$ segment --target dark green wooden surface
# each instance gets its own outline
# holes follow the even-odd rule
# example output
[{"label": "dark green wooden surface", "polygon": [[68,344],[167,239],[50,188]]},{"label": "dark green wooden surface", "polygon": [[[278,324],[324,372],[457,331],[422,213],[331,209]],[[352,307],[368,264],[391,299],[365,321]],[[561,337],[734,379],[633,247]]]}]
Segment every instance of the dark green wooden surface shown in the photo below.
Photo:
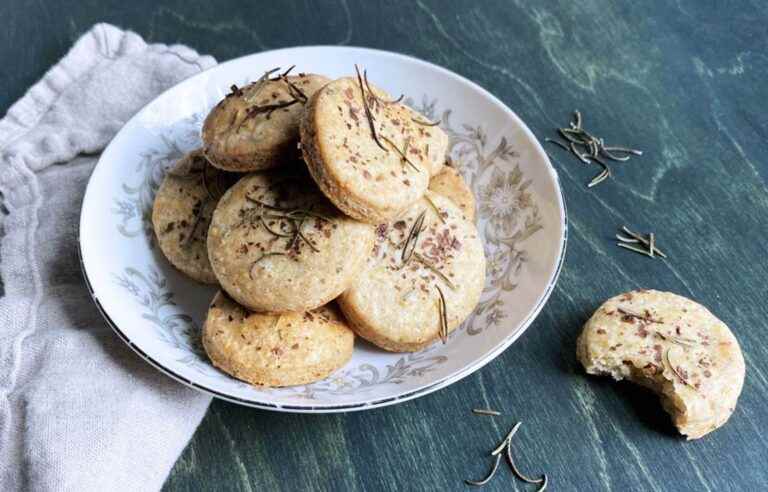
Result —
[{"label": "dark green wooden surface", "polygon": [[[393,407],[343,415],[288,415],[259,411],[216,401],[166,483],[167,490],[463,490],[463,478],[482,476],[489,464],[484,454],[517,419],[525,422],[517,439],[521,469],[550,474],[552,490],[759,490],[768,488],[768,346],[765,326],[768,313],[768,163],[768,3],[761,1],[529,1],[309,2],[128,1],[28,2],[3,0],[0,5],[1,114],[92,24],[103,20],[135,30],[150,41],[188,44],[221,60],[273,48],[296,45],[345,43],[403,52],[443,65],[491,90],[521,116],[541,139],[566,122],[572,108],[582,109],[588,127],[611,141],[644,148],[646,155],[616,169],[616,179],[591,191],[584,188],[593,171],[553,149],[569,209],[570,237],[565,267],[550,302],[523,337],[483,370],[438,393]],[[681,441],[653,396],[628,385],[585,376],[576,363],[573,344],[583,322],[604,298],[638,286],[671,290],[703,302],[732,327],[746,354],[747,378],[737,410],[726,427],[697,442]],[[656,232],[671,261],[653,261],[616,249],[611,237],[620,223]],[[485,490],[527,490],[504,469]],[[503,410],[504,417],[472,417],[470,409],[481,405]]]}]

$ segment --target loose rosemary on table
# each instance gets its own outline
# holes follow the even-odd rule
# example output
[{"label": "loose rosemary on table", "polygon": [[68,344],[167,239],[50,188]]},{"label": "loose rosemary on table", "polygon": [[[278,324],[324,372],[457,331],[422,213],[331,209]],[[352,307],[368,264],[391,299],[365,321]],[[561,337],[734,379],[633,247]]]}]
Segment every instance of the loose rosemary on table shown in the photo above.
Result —
[{"label": "loose rosemary on table", "polygon": [[501,413],[495,410],[487,409],[483,409],[477,408],[472,410],[473,413],[477,415],[495,416],[499,416],[502,414]]},{"label": "loose rosemary on table", "polygon": [[472,486],[482,486],[488,483],[495,475],[498,469],[503,452],[506,456],[507,462],[516,478],[527,483],[540,485],[537,492],[541,492],[545,491],[548,485],[548,479],[546,473],[539,479],[532,479],[523,474],[516,466],[512,452],[512,439],[522,424],[522,422],[517,422],[507,435],[495,449],[490,453],[494,460],[492,467],[488,474],[482,480],[465,480],[465,483]]},{"label": "loose rosemary on table", "polygon": [[631,155],[642,156],[642,151],[626,147],[612,146],[606,146],[603,138],[598,138],[585,130],[582,125],[582,115],[577,109],[574,113],[574,120],[570,122],[569,127],[556,129],[563,141],[548,138],[544,141],[554,144],[571,153],[585,164],[595,163],[602,168],[601,172],[597,175],[586,185],[590,188],[594,187],[612,176],[611,170],[607,163],[604,159],[621,162],[629,161]]},{"label": "loose rosemary on table", "polygon": [[621,233],[616,234],[616,237],[619,241],[616,246],[653,258],[658,256],[666,259],[667,255],[658,248],[656,244],[656,237],[654,233],[649,233],[647,237],[629,230],[626,226],[621,226]]}]

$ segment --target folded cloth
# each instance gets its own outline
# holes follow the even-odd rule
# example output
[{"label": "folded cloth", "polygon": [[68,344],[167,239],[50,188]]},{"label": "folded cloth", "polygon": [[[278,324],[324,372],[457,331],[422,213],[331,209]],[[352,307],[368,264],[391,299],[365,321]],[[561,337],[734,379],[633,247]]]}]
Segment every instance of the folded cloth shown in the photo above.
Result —
[{"label": "folded cloth", "polygon": [[15,104],[0,122],[0,187],[5,205],[0,265],[4,294],[0,301],[0,491],[27,490],[158,490],[206,411],[211,398],[187,388],[156,371],[124,345],[101,318],[84,285],[78,261],[76,230],[85,186],[100,152],[128,118],[162,91],[180,81],[217,63],[184,46],[148,45],[138,35],[99,23],[77,41],[69,53]]}]

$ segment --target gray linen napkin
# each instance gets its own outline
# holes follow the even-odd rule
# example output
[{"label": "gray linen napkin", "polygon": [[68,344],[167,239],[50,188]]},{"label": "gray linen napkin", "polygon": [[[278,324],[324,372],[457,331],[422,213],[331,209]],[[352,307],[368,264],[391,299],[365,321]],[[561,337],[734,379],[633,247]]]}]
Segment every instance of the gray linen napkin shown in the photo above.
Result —
[{"label": "gray linen napkin", "polygon": [[156,371],[127,348],[101,319],[84,286],[77,257],[76,228],[84,189],[99,153],[130,116],[166,88],[217,63],[184,46],[148,45],[138,35],[101,23],[80,38],[67,55],[15,104],[0,122],[0,188],[7,213],[3,218],[0,269],[5,292],[0,301],[0,490],[158,490],[208,408],[211,398],[186,388]]}]

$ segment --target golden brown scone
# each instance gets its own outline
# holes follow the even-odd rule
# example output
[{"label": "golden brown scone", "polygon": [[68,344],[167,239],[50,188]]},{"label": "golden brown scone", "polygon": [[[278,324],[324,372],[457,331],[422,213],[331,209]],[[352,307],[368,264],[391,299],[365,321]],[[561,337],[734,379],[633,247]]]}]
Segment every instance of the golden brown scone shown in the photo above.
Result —
[{"label": "golden brown scone", "polygon": [[375,235],[373,227],[345,216],[322,195],[307,175],[290,175],[274,173],[252,173],[243,178],[224,195],[214,213],[208,235],[209,255],[213,269],[223,289],[239,303],[254,311],[278,313],[307,311],[328,303],[348,287],[360,272],[373,245]]},{"label": "golden brown scone", "polygon": [[627,379],[647,387],[659,394],[664,408],[671,416],[678,430],[690,439],[699,438],[723,425],[734,411],[745,378],[745,364],[738,342],[726,325],[700,304],[675,294],[651,290],[637,290],[611,298],[600,307],[586,324],[577,342],[577,356],[589,374],[607,374],[618,380]]},{"label": "golden brown scone", "polygon": [[234,181],[234,176],[210,166],[199,149],[187,154],[170,169],[164,178],[156,194],[153,206],[152,220],[153,228],[161,250],[170,263],[179,270],[196,281],[211,284],[219,283],[213,273],[208,256],[206,242],[209,223],[219,198]]},{"label": "golden brown scone", "polygon": [[476,208],[474,195],[462,176],[455,168],[448,166],[444,166],[443,170],[431,179],[429,185],[429,190],[446,197],[458,205],[468,221],[476,222]]},{"label": "golden brown scone", "polygon": [[389,95],[371,85],[371,91],[365,88],[367,105],[373,118],[377,139],[373,138],[362,95],[360,82],[355,78],[342,78],[329,83],[311,97],[301,122],[301,139],[304,158],[312,175],[320,188],[339,209],[358,220],[376,224],[389,221],[422,197],[428,186],[430,176],[439,171],[443,164],[448,143],[448,136],[438,126],[428,126],[429,120],[400,103],[392,103]]},{"label": "golden brown scone", "polygon": [[348,362],[353,352],[354,335],[332,304],[309,312],[279,315],[251,313],[219,290],[210,305],[203,331],[203,345],[213,364],[224,372],[251,384],[277,387],[307,384],[323,379]]},{"label": "golden brown scone", "polygon": [[[445,197],[427,191],[424,198],[410,207],[392,225],[379,225],[377,241],[365,271],[350,288],[338,298],[339,306],[357,334],[384,349],[397,352],[419,351],[440,336],[441,326],[439,290],[444,294],[448,329],[452,331],[471,314],[478,302],[485,282],[485,258],[482,244],[475,226],[464,218],[458,207]],[[423,215],[422,231],[414,241],[412,233],[418,230],[418,218]],[[408,253],[415,244],[414,253]]]},{"label": "golden brown scone", "polygon": [[304,109],[305,97],[309,97],[330,80],[322,76],[314,74],[299,74],[281,79],[269,78],[255,82],[242,88],[235,87],[210,113],[203,124],[202,135],[205,154],[212,164],[222,169],[240,172],[263,170],[295,162],[300,154],[297,148],[299,133],[299,119]]}]

